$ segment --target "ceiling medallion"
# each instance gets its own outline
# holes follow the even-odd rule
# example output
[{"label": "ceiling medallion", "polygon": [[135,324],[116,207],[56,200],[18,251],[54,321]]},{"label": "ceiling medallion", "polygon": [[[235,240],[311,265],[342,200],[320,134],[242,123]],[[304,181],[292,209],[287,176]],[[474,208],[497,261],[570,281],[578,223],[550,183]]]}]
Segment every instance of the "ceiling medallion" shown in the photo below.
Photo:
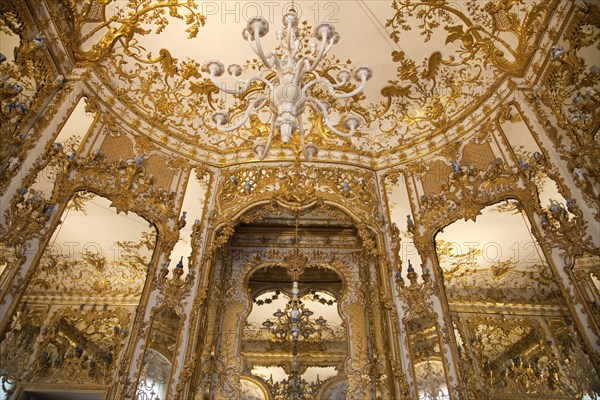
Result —
[{"label": "ceiling medallion", "polygon": [[[317,85],[323,85],[327,90],[329,95],[336,99],[350,98],[361,92],[372,75],[371,68],[363,66],[355,69],[354,77],[359,83],[353,91],[348,89],[352,73],[345,69],[338,73],[334,83],[319,75],[316,69],[321,60],[339,40],[340,36],[331,24],[323,23],[315,28],[314,37],[309,40],[309,51],[302,51],[301,40],[298,36],[298,15],[293,8],[283,18],[283,27],[278,30],[276,36],[282,47],[280,54],[272,52],[265,56],[260,40],[268,33],[269,27],[268,23],[263,17],[254,17],[249,22],[241,34],[261,60],[263,67],[257,75],[245,80],[241,79],[242,67],[234,63],[226,69],[236,82],[242,85],[240,90],[228,89],[214,79],[224,74],[224,65],[218,61],[210,61],[206,67],[212,82],[223,91],[230,94],[248,96],[249,104],[239,123],[230,123],[229,114],[224,110],[216,111],[211,118],[220,132],[230,132],[238,129],[257,111],[269,104],[272,117],[267,141],[256,138],[252,149],[261,161],[268,153],[276,127],[279,131],[282,143],[288,144],[294,132],[297,131],[304,156],[309,162],[319,149],[314,143],[305,143],[302,116],[307,104],[322,117],[323,122],[332,132],[341,137],[352,137],[362,122],[357,116],[347,115],[342,124],[346,131],[339,130],[331,123],[328,113],[329,104],[310,95],[309,89]],[[268,97],[264,93],[265,88],[269,90]]]}]

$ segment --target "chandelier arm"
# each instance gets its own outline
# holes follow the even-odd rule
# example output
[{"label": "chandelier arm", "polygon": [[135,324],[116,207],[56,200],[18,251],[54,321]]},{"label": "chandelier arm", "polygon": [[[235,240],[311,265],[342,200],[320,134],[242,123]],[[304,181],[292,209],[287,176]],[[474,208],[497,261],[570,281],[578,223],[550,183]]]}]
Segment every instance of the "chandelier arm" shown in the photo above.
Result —
[{"label": "chandelier arm", "polygon": [[209,78],[212,83],[220,90],[226,93],[235,95],[240,94],[241,94],[247,91],[248,87],[250,86],[249,83],[243,87],[244,88],[238,90],[232,89],[228,89],[226,88],[224,83],[221,83],[216,80],[213,75],[210,75]]},{"label": "chandelier arm", "polygon": [[321,41],[321,48],[317,55],[317,56],[312,65],[310,65],[309,69],[305,71],[305,73],[309,73],[313,71],[317,66],[320,62],[322,58],[329,50],[332,47],[333,43],[333,38],[329,41],[331,42],[329,46],[327,46],[327,37],[324,37]]},{"label": "chandelier arm", "polygon": [[321,84],[325,85],[330,93],[335,96],[335,89],[344,85],[346,83],[344,82],[339,82],[335,84],[331,84],[327,79],[321,77],[315,72],[317,76],[317,78],[312,80],[308,83],[302,88],[302,92],[306,95],[306,91],[311,87],[317,84]]},{"label": "chandelier arm", "polygon": [[274,65],[275,69],[276,69],[279,76],[283,76],[283,67],[281,61],[275,54],[271,53],[272,58],[273,56]]},{"label": "chandelier arm", "polygon": [[334,98],[338,99],[342,99],[349,98],[359,93],[365,88],[367,81],[367,80],[363,78],[360,84],[356,89],[351,92],[347,93],[343,93],[339,94],[334,92],[331,93]]},{"label": "chandelier arm", "polygon": [[302,118],[298,118],[298,129],[300,140],[302,151],[306,160],[310,162],[312,158],[312,156],[308,151],[306,147],[304,135],[304,131],[302,122]]},{"label": "chandelier arm", "polygon": [[328,128],[337,135],[341,137],[348,138],[353,136],[356,130],[355,128],[351,128],[348,133],[343,133],[345,132],[340,131],[331,124],[328,114],[325,107],[322,103],[317,100],[313,98],[306,99],[317,107],[316,110],[323,116],[323,120]]},{"label": "chandelier arm", "polygon": [[271,143],[274,135],[275,125],[276,124],[272,123],[270,125],[269,135],[263,151],[259,156],[257,153],[258,158],[262,161],[264,159],[270,148]]},{"label": "chandelier arm", "polygon": [[263,83],[268,86],[272,91],[273,89],[273,83],[264,78],[259,75],[258,75],[245,80],[241,79],[233,75],[233,79],[237,82],[243,84],[243,89],[239,89],[243,92],[244,92],[249,88],[250,84],[256,81],[259,81]]},{"label": "chandelier arm", "polygon": [[263,72],[264,71],[268,71],[274,67],[269,62],[265,62],[265,60],[267,60],[272,57],[276,67],[280,68],[280,64],[279,60],[276,55],[272,53],[274,52],[269,53],[266,57],[262,51],[262,46],[260,51],[258,50],[250,38],[250,36],[246,39],[246,41],[254,53],[255,54],[259,57],[267,69],[260,72],[259,74]]},{"label": "chandelier arm", "polygon": [[256,108],[261,108],[256,106],[256,104],[260,101],[258,100],[250,103],[250,104],[243,116],[241,122],[236,125],[226,128],[221,124],[217,124],[217,129],[222,132],[230,132],[234,130],[238,129],[243,125],[244,125],[249,118],[251,114]]},{"label": "chandelier arm", "polygon": [[256,44],[256,48],[255,52],[261,59],[264,65],[269,69],[273,67],[272,65],[265,56],[261,43],[259,34],[259,30],[258,26],[255,26],[254,31],[254,41]]},{"label": "chandelier arm", "polygon": [[252,36],[250,35],[248,35],[245,39],[250,47],[254,53],[258,55],[258,51],[256,47],[253,42]]}]

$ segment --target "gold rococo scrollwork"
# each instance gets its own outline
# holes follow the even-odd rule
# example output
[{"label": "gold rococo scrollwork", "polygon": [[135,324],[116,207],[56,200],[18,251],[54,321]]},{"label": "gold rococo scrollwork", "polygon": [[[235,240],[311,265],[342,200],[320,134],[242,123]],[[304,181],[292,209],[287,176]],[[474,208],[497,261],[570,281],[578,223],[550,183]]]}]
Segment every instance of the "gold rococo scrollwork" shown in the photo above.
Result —
[{"label": "gold rococo scrollwork", "polygon": [[290,166],[286,165],[274,166],[263,165],[256,167],[247,167],[225,170],[221,178],[217,195],[217,203],[215,224],[221,221],[231,221],[233,216],[248,204],[275,201],[292,212],[296,212],[314,207],[323,201],[341,205],[365,221],[372,221],[377,212],[378,203],[373,195],[375,191],[375,178],[371,172],[333,167],[308,166],[295,163]]},{"label": "gold rococo scrollwork", "polygon": [[576,185],[595,203],[595,208],[599,208],[596,184],[600,173],[597,161],[600,156],[600,145],[598,139],[598,133],[600,126],[600,96],[597,89],[600,81],[600,67],[595,64],[596,60],[585,54],[591,52],[597,52],[600,47],[600,36],[597,31],[600,27],[600,7],[593,2],[577,2],[572,18],[568,22],[562,41],[554,46],[549,53],[547,66],[538,82],[526,93],[526,97],[559,155],[566,163],[575,180]]},{"label": "gold rococo scrollwork", "polygon": [[55,204],[64,204],[76,192],[83,190],[93,192],[111,199],[113,205],[119,213],[133,211],[152,222],[159,230],[162,248],[169,249],[178,240],[179,230],[168,226],[168,222],[176,220],[175,192],[155,187],[153,183],[153,178],[146,176],[143,166],[131,160],[127,161],[118,161],[110,163],[104,162],[102,154],[98,152],[94,152],[88,155],[76,158],[65,163],[63,173],[58,176],[51,200]]}]

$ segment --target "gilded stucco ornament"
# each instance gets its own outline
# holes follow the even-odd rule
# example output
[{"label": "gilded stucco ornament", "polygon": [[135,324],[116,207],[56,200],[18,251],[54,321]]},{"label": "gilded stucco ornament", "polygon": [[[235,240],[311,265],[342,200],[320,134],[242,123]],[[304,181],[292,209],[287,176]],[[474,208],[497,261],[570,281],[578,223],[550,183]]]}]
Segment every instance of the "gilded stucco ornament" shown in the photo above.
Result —
[{"label": "gilded stucco ornament", "polygon": [[[9,60],[13,49],[5,48],[6,54],[0,53],[0,126],[0,193],[4,192],[9,182],[16,174],[29,151],[36,143],[45,124],[51,114],[39,115],[39,110],[57,90],[63,88],[64,76],[57,74],[46,47],[46,39],[33,24],[22,3],[12,2],[5,2],[0,5],[0,30],[7,35],[7,43],[10,43],[10,36],[17,36],[20,40],[13,52],[14,60]],[[46,110],[51,110],[57,106],[55,101]],[[34,120],[36,124],[36,129],[30,129]]]},{"label": "gilded stucco ornament", "polygon": [[586,223],[583,218],[581,211],[576,207],[573,201],[569,202],[566,209],[561,203],[553,200],[548,209],[541,214],[541,224],[545,237],[550,240],[553,245],[561,249],[561,255],[566,265],[573,265],[575,257],[581,256],[585,253],[597,255],[600,255],[600,247],[594,243],[593,238],[586,236],[585,229]]},{"label": "gilded stucco ornament", "polygon": [[435,315],[433,309],[431,298],[437,290],[431,279],[431,276],[427,270],[421,275],[422,283],[418,283],[418,276],[414,269],[409,268],[407,276],[409,283],[407,284],[401,274],[397,272],[396,279],[396,284],[398,292],[398,296],[405,302],[402,305],[405,316],[403,320],[407,321],[416,316],[425,315]]},{"label": "gilded stucco ornament", "polygon": [[157,284],[160,293],[160,297],[158,301],[159,305],[172,309],[179,309],[181,306],[181,301],[188,296],[194,281],[194,276],[193,272],[188,273],[186,277],[182,280],[183,270],[183,265],[181,260],[172,272],[172,277],[169,278],[169,269],[166,263],[160,271],[160,273]]},{"label": "gilded stucco ornament", "polygon": [[[6,271],[4,271],[7,275],[15,271],[26,261],[26,257],[25,253],[28,248],[30,240],[35,239],[43,238],[46,233],[46,226],[52,215],[55,204],[51,203],[40,194],[33,190],[28,193],[27,189],[22,188],[11,201],[9,208],[5,211],[4,226],[0,226],[0,245],[5,249],[0,256],[0,262],[6,263]],[[20,292],[27,285],[27,280],[20,276],[16,280],[17,285],[13,285],[12,292]]]},{"label": "gilded stucco ornament", "polygon": [[[153,184],[154,178],[146,174],[143,165],[143,160],[121,160],[113,162],[105,162],[102,153],[97,150],[88,155],[76,157],[66,161],[63,173],[58,176],[56,181],[52,199],[58,202],[63,202],[75,192],[81,190],[97,191],[110,198],[117,212],[125,212],[134,211],[147,218],[158,226],[163,226],[169,219],[176,219],[174,201],[175,195],[173,191],[157,188]],[[175,228],[167,238],[163,238],[163,243],[176,243],[178,232]]]},{"label": "gilded stucco ornament", "polygon": [[[69,39],[73,48],[77,60],[86,63],[96,63],[101,61],[114,53],[114,48],[117,44],[123,47],[124,53],[142,63],[161,63],[166,73],[173,73],[172,58],[168,50],[162,49],[157,57],[152,57],[149,53],[146,59],[139,56],[142,50],[136,37],[149,34],[153,29],[144,29],[141,25],[152,26],[157,34],[161,32],[169,25],[169,20],[163,16],[167,10],[170,17],[184,20],[187,27],[186,31],[190,39],[197,36],[199,29],[205,22],[205,16],[197,11],[197,5],[192,1],[170,1],[154,2],[147,0],[139,0],[129,1],[127,5],[115,4],[108,0],[94,0],[82,3],[70,0],[55,0],[58,5],[57,10],[64,8],[71,18],[69,22],[72,35]],[[84,45],[88,45],[90,40],[98,32],[105,32],[88,50],[83,50]],[[92,24],[92,29],[83,28],[87,24]],[[110,10],[111,17],[107,16],[107,6]]]},{"label": "gilded stucco ornament", "polygon": [[372,195],[375,189],[374,175],[370,172],[336,167],[310,166],[294,163],[289,169],[283,166],[266,166],[233,168],[223,173],[217,193],[217,217],[213,224],[217,225],[228,220],[245,205],[254,203],[275,201],[290,211],[295,212],[317,207],[320,202],[327,202],[341,205],[362,219],[368,221],[378,213],[377,201]]},{"label": "gilded stucco ornament", "polygon": [[455,164],[447,179],[447,183],[443,184],[442,193],[421,197],[422,209],[420,213],[418,225],[432,227],[450,223],[453,218],[475,219],[485,205],[501,200],[511,195],[515,196],[520,194],[527,198],[531,197],[531,192],[536,189],[531,182],[523,181],[520,174],[510,169],[499,160],[488,166],[485,170],[481,171],[476,168],[472,168]]},{"label": "gilded stucco ornament", "polygon": [[533,108],[559,155],[567,164],[576,184],[599,209],[597,182],[600,172],[597,161],[600,156],[600,139],[598,135],[600,124],[600,95],[598,91],[600,80],[600,66],[593,57],[589,57],[590,52],[597,53],[600,48],[599,19],[600,7],[593,2],[580,2],[576,4],[574,13],[561,40],[548,52],[549,66],[544,70],[540,79],[527,93],[526,99]]},{"label": "gilded stucco ornament", "polygon": [[518,168],[510,168],[498,159],[484,170],[455,164],[446,181],[442,186],[443,193],[420,197],[421,207],[416,224],[427,228],[423,232],[419,231],[414,236],[414,241],[418,248],[423,249],[422,254],[427,254],[429,239],[438,230],[460,218],[475,220],[485,206],[510,198],[516,198],[522,203],[521,207],[530,212],[539,215],[543,234],[539,239],[542,245],[560,248],[566,266],[571,266],[575,257],[585,252],[598,255],[598,249],[591,238],[585,235],[585,223],[581,211],[572,200],[568,202],[568,210],[558,203],[553,203],[548,209],[542,208],[539,199],[539,191],[534,181],[538,173],[546,167],[540,155],[532,156],[532,162],[535,167],[521,163]]},{"label": "gilded stucco ornament", "polygon": [[128,330],[131,312],[125,308],[101,309],[92,308],[88,310],[76,309],[66,307],[58,310],[52,315],[47,325],[42,331],[42,339],[39,345],[33,365],[30,379],[35,377],[38,382],[63,383],[70,383],[107,384],[113,379],[112,374],[116,362],[119,358]]},{"label": "gilded stucco ornament", "polygon": [[417,372],[418,365],[423,362],[425,357],[436,357],[447,363],[446,357],[442,348],[439,335],[440,330],[437,317],[433,304],[433,297],[437,295],[438,287],[432,280],[428,269],[423,266],[420,283],[417,274],[409,261],[407,271],[408,285],[399,271],[396,275],[395,282],[403,313],[402,322],[405,328],[406,336],[404,343],[408,347],[412,365],[411,374],[414,387],[412,391],[424,390],[427,380],[439,380],[440,384],[447,385],[444,373],[436,376],[432,374],[426,378],[420,378]]},{"label": "gilded stucco ornament", "polygon": [[[507,77],[522,75],[536,49],[544,27],[557,4],[557,0],[525,2],[519,1],[479,2],[475,1],[457,4],[445,1],[418,1],[396,0],[391,3],[395,14],[387,20],[386,26],[390,31],[390,37],[396,42],[400,43],[409,37],[436,45],[432,38],[441,34],[445,39],[444,45],[434,51],[420,64],[410,57],[410,53],[400,50],[392,51],[392,61],[397,63],[397,77],[380,91],[387,100],[375,113],[384,134],[402,137],[393,150],[408,149],[412,144],[439,134],[447,135],[449,127],[464,121],[482,102],[488,100],[492,94]],[[380,142],[372,144],[376,154],[381,155],[389,153],[384,146],[388,140],[379,133],[372,138]],[[418,36],[411,33],[418,24]],[[434,149],[438,146],[434,142],[430,142]],[[450,140],[441,140],[445,145]]]}]

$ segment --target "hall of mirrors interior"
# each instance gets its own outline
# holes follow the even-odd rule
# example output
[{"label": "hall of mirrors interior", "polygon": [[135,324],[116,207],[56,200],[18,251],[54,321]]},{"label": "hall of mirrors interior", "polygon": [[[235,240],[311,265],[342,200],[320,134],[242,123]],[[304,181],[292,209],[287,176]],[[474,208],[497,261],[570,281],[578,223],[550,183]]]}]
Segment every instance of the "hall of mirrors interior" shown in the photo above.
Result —
[{"label": "hall of mirrors interior", "polygon": [[215,2],[187,0],[24,0],[0,3],[0,400],[203,399],[278,400],[399,399],[600,399],[600,5],[594,0],[373,1],[339,2]]}]

